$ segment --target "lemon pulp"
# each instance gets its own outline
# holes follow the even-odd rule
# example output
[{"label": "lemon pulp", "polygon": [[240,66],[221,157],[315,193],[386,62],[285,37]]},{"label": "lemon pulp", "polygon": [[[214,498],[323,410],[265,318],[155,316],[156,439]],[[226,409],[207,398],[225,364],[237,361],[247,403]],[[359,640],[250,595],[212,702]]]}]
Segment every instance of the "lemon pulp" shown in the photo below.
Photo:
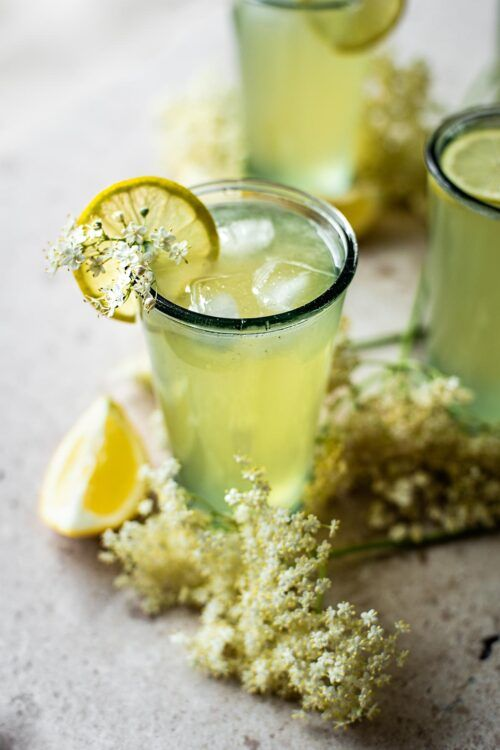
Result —
[{"label": "lemon pulp", "polygon": [[107,528],[115,528],[135,514],[138,503],[144,496],[144,483],[140,475],[140,468],[148,459],[140,437],[120,406],[108,398],[100,398],[84,413],[63,439],[51,459],[43,483],[40,501],[40,516],[48,526],[67,536],[89,536],[99,534]]},{"label": "lemon pulp", "polygon": [[452,141],[446,148],[441,160],[441,167],[448,178],[463,191],[475,198],[496,205],[500,205],[500,128],[487,128],[464,133]]}]

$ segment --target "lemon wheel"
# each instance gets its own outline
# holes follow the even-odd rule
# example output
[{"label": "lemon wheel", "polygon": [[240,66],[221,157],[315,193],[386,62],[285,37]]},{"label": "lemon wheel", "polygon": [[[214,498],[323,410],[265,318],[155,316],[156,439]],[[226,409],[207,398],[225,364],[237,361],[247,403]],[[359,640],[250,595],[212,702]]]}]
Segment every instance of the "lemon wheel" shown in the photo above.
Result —
[{"label": "lemon wheel", "polygon": [[500,130],[488,128],[466,133],[458,137],[447,146],[441,160],[441,167],[450,180],[464,192],[477,199],[500,206]]},{"label": "lemon wheel", "polygon": [[[403,12],[405,5],[405,0],[361,0],[357,2],[350,3],[334,12],[321,10],[310,14],[311,22],[316,32],[320,36],[337,51],[343,53],[355,53],[364,51],[372,47],[389,33],[397,24]],[[303,3],[307,8],[307,0]]]},{"label": "lemon wheel", "polygon": [[[93,199],[78,218],[78,224],[87,224],[99,218],[107,235],[111,237],[120,237],[124,224],[117,218],[118,212],[122,214],[126,223],[133,221],[139,224],[144,224],[151,229],[163,226],[173,232],[179,241],[187,241],[190,261],[215,258],[218,252],[218,237],[214,220],[205,205],[190,191],[174,182],[160,177],[147,176],[127,180],[114,184],[104,190]],[[119,271],[118,264],[111,259],[107,264],[105,273],[96,278],[84,263],[74,274],[81,290],[87,299],[99,299],[102,287],[111,287]],[[137,316],[137,301],[132,294],[125,303],[115,311],[113,318],[132,323]],[[147,217],[143,217],[140,212],[146,206],[148,210]],[[171,264],[167,272],[175,274],[175,269]]]}]

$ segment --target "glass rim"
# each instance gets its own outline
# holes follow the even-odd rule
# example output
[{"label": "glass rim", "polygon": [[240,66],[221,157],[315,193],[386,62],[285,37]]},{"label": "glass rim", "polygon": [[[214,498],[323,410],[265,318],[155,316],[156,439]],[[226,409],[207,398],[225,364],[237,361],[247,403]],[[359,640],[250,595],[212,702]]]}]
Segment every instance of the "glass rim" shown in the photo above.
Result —
[{"label": "glass rim", "polygon": [[[493,218],[500,219],[500,207],[473,196],[463,190],[451,180],[443,171],[440,161],[444,149],[458,133],[463,131],[470,124],[487,121],[491,118],[500,118],[500,105],[487,105],[468,108],[455,113],[443,120],[428,139],[425,150],[425,162],[428,171],[440,186],[451,196],[473,210]],[[441,146],[440,142],[445,140],[445,147]]]},{"label": "glass rim", "polygon": [[359,1],[357,0],[311,0],[307,3],[301,2],[301,0],[243,0],[243,2],[256,5],[270,6],[283,9],[304,11],[337,9],[349,6]]},{"label": "glass rim", "polygon": [[202,200],[203,196],[219,192],[224,193],[252,192],[257,194],[272,195],[277,199],[281,198],[291,204],[305,206],[318,217],[322,217],[334,229],[344,242],[345,255],[340,272],[331,285],[322,293],[303,305],[285,312],[256,317],[242,318],[226,318],[199,313],[180,306],[157,293],[154,310],[179,322],[201,329],[231,333],[245,331],[259,332],[282,328],[298,323],[320,312],[335,302],[349,286],[355,274],[358,258],[358,249],[356,237],[350,224],[340,211],[326,202],[300,190],[269,181],[242,178],[237,180],[220,180],[201,183],[189,189]]}]

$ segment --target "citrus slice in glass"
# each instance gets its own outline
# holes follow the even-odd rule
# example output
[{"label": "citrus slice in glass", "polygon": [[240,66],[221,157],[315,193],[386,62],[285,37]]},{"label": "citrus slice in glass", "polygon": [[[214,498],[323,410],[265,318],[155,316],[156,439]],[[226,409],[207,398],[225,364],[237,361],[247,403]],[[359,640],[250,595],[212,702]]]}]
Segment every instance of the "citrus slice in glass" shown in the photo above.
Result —
[{"label": "citrus slice in glass", "polygon": [[[354,53],[363,51],[370,48],[389,33],[397,23],[405,6],[405,0],[354,0],[336,9],[329,9],[315,11],[309,15],[316,30],[335,50],[345,53]],[[303,0],[306,9],[309,0]]]},{"label": "citrus slice in glass", "polygon": [[40,501],[40,516],[49,527],[61,534],[72,537],[95,536],[110,528],[116,528],[136,514],[139,502],[144,498],[145,488],[139,469],[147,462],[147,456],[140,437],[120,406],[108,398],[103,397],[97,400],[80,418],[62,440],[49,463],[42,486]]},{"label": "citrus slice in glass", "polygon": [[472,131],[459,136],[445,148],[441,161],[441,167],[448,178],[459,188],[464,192],[479,200],[496,205],[500,205],[500,129],[493,129],[489,128]]},{"label": "citrus slice in glass", "polygon": [[[98,219],[102,221],[103,228],[110,237],[120,237],[124,225],[117,217],[118,212],[122,212],[125,223],[134,222],[145,225],[152,230],[162,226],[174,233],[178,241],[188,241],[188,263],[213,260],[217,257],[219,242],[214,220],[205,205],[190,191],[174,182],[160,177],[146,176],[115,183],[98,194],[89,204],[78,218],[78,224],[86,224]],[[117,263],[111,259],[106,265],[106,272],[95,278],[85,264],[73,274],[86,298],[97,300],[102,295],[101,288],[111,286],[119,271]],[[137,315],[138,307],[135,295],[131,294],[127,301],[115,311],[113,318],[132,323]],[[157,276],[177,275],[181,281],[182,269],[170,261],[158,263],[154,270]],[[143,208],[148,208],[147,216],[140,215]]]}]

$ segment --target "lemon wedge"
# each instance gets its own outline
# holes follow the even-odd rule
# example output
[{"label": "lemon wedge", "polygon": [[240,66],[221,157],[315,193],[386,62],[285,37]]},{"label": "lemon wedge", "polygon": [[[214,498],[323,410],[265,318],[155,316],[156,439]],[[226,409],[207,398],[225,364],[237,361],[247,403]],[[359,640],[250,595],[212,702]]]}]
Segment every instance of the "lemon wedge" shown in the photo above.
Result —
[{"label": "lemon wedge", "polygon": [[[174,233],[178,241],[187,241],[189,249],[189,262],[216,259],[218,252],[218,236],[214,220],[205,205],[190,191],[174,182],[160,177],[145,176],[115,183],[98,194],[78,217],[78,224],[87,224],[99,218],[107,234],[113,237],[120,237],[124,225],[115,217],[121,212],[126,223],[133,222],[144,224],[152,229],[164,226]],[[111,259],[107,264],[105,273],[95,278],[85,264],[73,274],[86,298],[95,299],[101,297],[101,288],[113,286],[113,280],[118,274],[118,265]],[[113,318],[132,323],[137,315],[137,303],[135,295],[131,295],[125,303],[115,311]],[[154,269],[157,274],[161,273],[182,275],[182,269],[171,267]],[[150,211],[144,219],[140,212],[146,206]]]},{"label": "lemon wedge", "polygon": [[120,406],[109,398],[103,397],[93,403],[65,436],[53,455],[43,481],[39,509],[42,520],[51,528],[63,535],[72,537],[95,536],[110,528],[116,528],[136,513],[138,503],[143,499],[145,487],[140,475],[140,468],[148,459],[140,437]]},{"label": "lemon wedge", "polygon": [[442,169],[451,181],[463,191],[475,198],[496,205],[500,205],[500,129],[487,128],[473,131],[459,136],[446,147],[441,162]]},{"label": "lemon wedge", "polygon": [[[339,52],[350,53],[362,52],[370,48],[389,33],[398,22],[405,6],[405,0],[359,0],[348,4],[333,11],[325,9],[310,14],[311,21],[319,35],[334,48]],[[310,0],[303,0],[305,8]]]}]

